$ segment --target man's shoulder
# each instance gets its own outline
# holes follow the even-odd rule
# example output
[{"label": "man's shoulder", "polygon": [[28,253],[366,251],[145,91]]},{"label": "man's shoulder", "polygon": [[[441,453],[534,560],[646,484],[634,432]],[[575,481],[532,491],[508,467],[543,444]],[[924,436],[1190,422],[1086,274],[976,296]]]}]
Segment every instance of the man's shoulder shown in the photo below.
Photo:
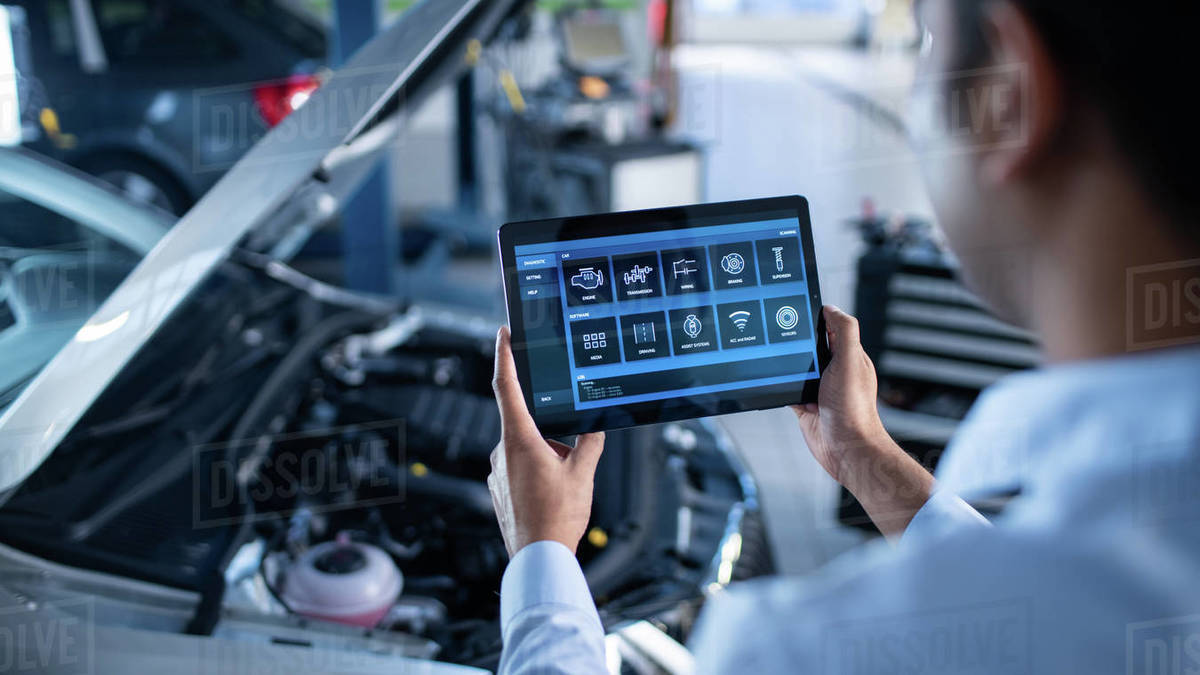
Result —
[{"label": "man's shoulder", "polygon": [[[696,648],[714,666],[733,654],[709,641],[737,644],[740,657],[809,664],[823,672],[917,672],[930,670],[940,657],[980,664],[979,672],[1029,672],[1019,665],[1036,658],[1038,671],[1082,657],[1063,672],[1074,671],[1082,663],[1122,663],[1126,629],[1133,623],[1173,612],[1163,595],[1173,584],[1186,584],[1185,574],[1171,580],[1153,577],[1130,556],[1103,540],[1052,532],[1000,528],[971,528],[915,546],[876,546],[861,554],[838,560],[816,576],[801,578],[774,577],[741,584],[716,597],[705,610],[696,639]],[[1087,655],[1071,654],[1069,645],[1097,644]],[[1034,638],[1057,634],[1064,642]]]}]

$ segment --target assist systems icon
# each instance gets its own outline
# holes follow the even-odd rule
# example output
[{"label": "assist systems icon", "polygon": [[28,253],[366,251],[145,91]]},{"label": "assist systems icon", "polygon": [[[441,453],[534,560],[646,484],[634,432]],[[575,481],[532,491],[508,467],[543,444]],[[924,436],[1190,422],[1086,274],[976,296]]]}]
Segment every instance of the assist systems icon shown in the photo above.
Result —
[{"label": "assist systems icon", "polygon": [[604,284],[604,279],[603,272],[590,267],[579,268],[579,272],[570,278],[570,282],[571,286],[582,288],[586,290],[595,290]]},{"label": "assist systems icon", "polygon": [[701,333],[703,329],[703,325],[700,319],[694,314],[688,314],[685,318],[682,324],[682,329],[687,336],[692,339],[696,339]]}]

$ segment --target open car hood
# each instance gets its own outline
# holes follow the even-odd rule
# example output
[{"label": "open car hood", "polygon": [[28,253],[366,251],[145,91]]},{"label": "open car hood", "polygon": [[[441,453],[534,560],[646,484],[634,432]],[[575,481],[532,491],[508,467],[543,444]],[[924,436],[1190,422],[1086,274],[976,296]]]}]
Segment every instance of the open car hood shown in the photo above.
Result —
[{"label": "open car hood", "polygon": [[467,44],[476,39],[486,42],[506,16],[524,4],[526,0],[423,0],[362,48],[298,109],[267,134],[206,194],[144,258],[87,322],[0,416],[0,500],[41,464],[118,374],[190,294],[239,246],[261,251],[284,245],[298,222],[332,212],[352,192],[403,125],[407,116],[434,90],[466,68]]}]

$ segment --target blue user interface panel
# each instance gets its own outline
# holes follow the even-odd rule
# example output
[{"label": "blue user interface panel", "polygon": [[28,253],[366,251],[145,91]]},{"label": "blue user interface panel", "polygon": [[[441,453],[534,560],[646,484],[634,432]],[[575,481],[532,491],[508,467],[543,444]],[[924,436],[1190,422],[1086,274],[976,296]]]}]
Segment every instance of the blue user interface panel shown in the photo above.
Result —
[{"label": "blue user interface panel", "polygon": [[520,245],[514,248],[534,405],[540,413],[567,412],[797,382],[819,377],[814,329],[799,223],[795,217]]}]

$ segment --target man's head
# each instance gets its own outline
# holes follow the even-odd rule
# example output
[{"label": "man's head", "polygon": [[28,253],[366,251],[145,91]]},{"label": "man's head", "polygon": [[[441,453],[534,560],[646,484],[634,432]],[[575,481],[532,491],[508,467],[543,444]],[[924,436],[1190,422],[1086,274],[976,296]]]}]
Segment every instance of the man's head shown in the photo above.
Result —
[{"label": "man's head", "polygon": [[[1105,243],[1138,231],[1193,246],[1200,241],[1200,191],[1191,184],[1198,145],[1188,93],[1187,52],[1200,12],[1197,3],[1123,3],[1076,0],[917,0],[918,18],[926,30],[914,101],[914,136],[937,215],[971,285],[1006,318],[1028,325],[1032,322],[1033,260],[1046,250],[1072,242],[1080,256],[1103,256]],[[1089,208],[1103,213],[1147,214],[1137,222],[1089,224]]]}]

